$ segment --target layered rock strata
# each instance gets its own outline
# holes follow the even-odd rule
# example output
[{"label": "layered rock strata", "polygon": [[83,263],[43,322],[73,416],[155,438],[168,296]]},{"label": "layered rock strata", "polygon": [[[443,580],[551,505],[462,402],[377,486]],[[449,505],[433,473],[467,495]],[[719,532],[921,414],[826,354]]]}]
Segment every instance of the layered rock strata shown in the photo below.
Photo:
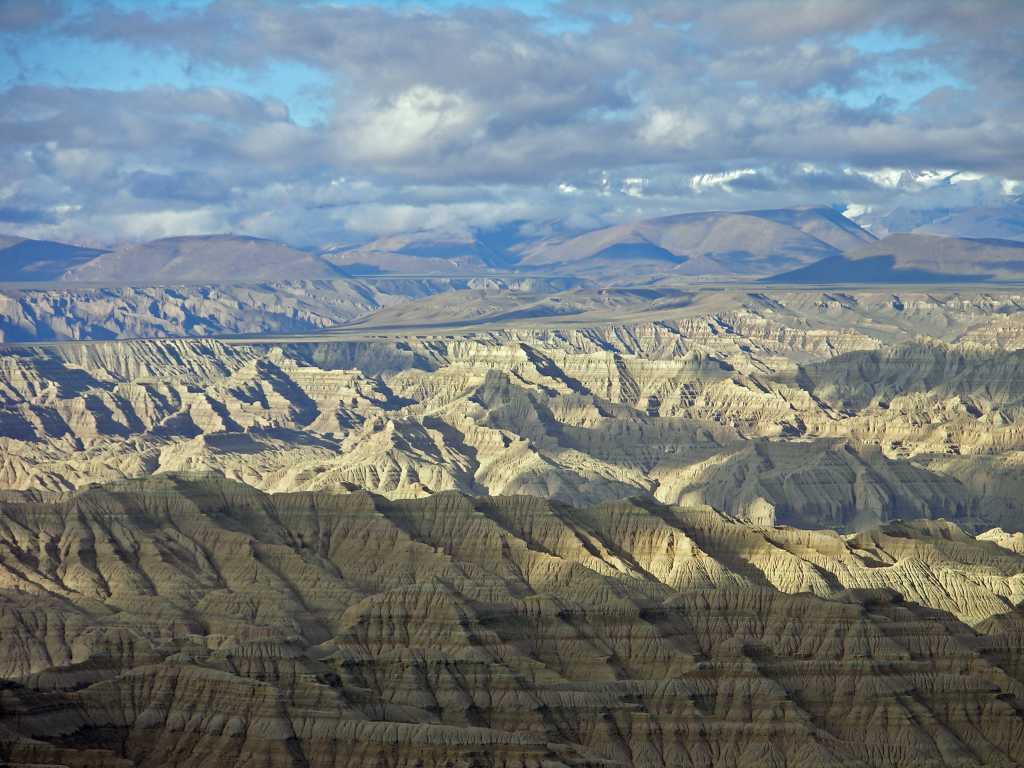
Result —
[{"label": "layered rock strata", "polygon": [[0,503],[0,759],[17,764],[84,766],[363,766],[367,765],[648,766],[1012,766],[1024,760],[1021,599],[1024,595],[1024,559],[1000,532],[974,538],[947,521],[897,522],[849,536],[744,522],[710,509],[635,500],[578,508],[534,497],[471,498],[453,492],[400,502],[363,492],[266,494],[214,477],[170,476],[105,485],[45,502],[27,495]]}]

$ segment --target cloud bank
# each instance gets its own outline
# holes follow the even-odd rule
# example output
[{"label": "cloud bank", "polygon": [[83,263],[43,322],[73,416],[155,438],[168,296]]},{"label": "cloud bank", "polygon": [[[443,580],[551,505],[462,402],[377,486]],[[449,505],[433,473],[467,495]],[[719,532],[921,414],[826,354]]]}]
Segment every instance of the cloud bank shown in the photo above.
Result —
[{"label": "cloud bank", "polygon": [[743,0],[722,3],[607,0],[473,5],[302,3],[243,0],[177,3],[0,1],[2,97],[0,107],[0,227],[25,234],[98,243],[198,232],[237,231],[307,244],[358,239],[397,229],[495,225],[518,219],[563,219],[578,227],[682,210],[751,208],[822,202],[853,211],[911,206],[999,205],[1024,193],[1024,3],[1014,2]]}]

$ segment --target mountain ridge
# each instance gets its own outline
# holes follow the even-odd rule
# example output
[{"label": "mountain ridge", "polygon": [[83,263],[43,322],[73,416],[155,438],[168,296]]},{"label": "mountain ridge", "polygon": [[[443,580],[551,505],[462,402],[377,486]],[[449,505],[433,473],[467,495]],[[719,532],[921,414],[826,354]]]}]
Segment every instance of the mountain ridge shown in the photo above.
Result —
[{"label": "mountain ridge", "polygon": [[[432,313],[466,312],[470,322],[430,330],[412,300],[381,311],[382,327],[366,319],[316,337],[136,340],[6,346],[0,368],[0,488],[61,490],[115,478],[207,468],[270,491],[361,487],[395,498],[420,497],[445,489],[495,495],[525,493],[563,501],[595,502],[642,494],[673,503],[709,503],[739,518],[849,531],[897,516],[947,517],[968,528],[999,525],[1011,532],[1020,527],[1019,471],[1024,453],[1019,386],[1024,377],[1024,328],[1015,317],[1024,299],[1012,292],[766,290],[758,292],[713,290],[684,293],[573,291],[537,296],[537,306],[555,310],[514,318],[483,289],[434,294],[426,302],[443,299]],[[575,295],[582,319],[557,312]]]},{"label": "mountain ridge", "polygon": [[488,231],[469,228],[429,229],[387,235],[367,243],[301,250],[264,238],[227,234],[172,237],[100,251],[62,244],[8,239],[0,251],[0,264],[7,255],[11,280],[106,285],[241,284],[271,281],[400,276],[440,277],[557,275],[597,281],[610,285],[664,281],[763,281],[814,283],[865,282],[991,282],[1024,278],[1020,241],[927,234],[919,231],[889,234],[881,239],[834,209],[820,206],[804,206],[785,209],[695,212],[668,215],[585,231],[546,234],[524,223]]},{"label": "mountain ridge", "polygon": [[387,235],[361,245],[333,246],[316,251],[295,249],[281,243],[245,235],[188,235],[120,246],[48,276],[61,282],[155,284],[179,282],[247,282],[263,280],[306,279],[385,274],[404,274],[462,276],[466,274],[563,272],[580,276],[614,280],[642,269],[696,276],[760,276],[785,264],[803,264],[813,258],[836,254],[839,248],[870,241],[872,236],[831,208],[809,207],[735,213],[722,211],[675,214],[582,233],[546,237],[523,232],[528,226],[498,228],[492,233],[467,229],[433,229]]},{"label": "mountain ridge", "polygon": [[102,249],[88,248],[54,241],[36,240],[12,236],[0,236],[0,282],[49,282],[57,280],[69,270],[88,263],[107,252]]},{"label": "mountain ridge", "polygon": [[917,233],[899,233],[891,235],[848,253],[834,255],[819,262],[764,279],[770,282],[835,283],[875,283],[980,282],[1024,278],[1024,242],[989,238],[963,238]]}]

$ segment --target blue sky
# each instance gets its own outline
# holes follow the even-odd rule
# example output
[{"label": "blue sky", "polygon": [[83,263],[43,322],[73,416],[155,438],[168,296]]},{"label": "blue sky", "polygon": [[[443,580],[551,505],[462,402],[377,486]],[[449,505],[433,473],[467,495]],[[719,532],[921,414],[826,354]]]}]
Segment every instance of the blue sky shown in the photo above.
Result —
[{"label": "blue sky", "polygon": [[[867,32],[851,35],[847,40],[848,44],[857,50],[867,54],[884,55],[905,54],[909,60],[898,65],[882,64],[872,73],[869,83],[837,96],[852,107],[866,107],[880,99],[893,98],[902,109],[910,108],[915,102],[938,88],[945,87],[961,89],[970,87],[940,62],[928,58],[914,59],[913,54],[925,48],[930,41],[924,35],[911,35],[899,30],[874,28]],[[908,73],[914,79],[907,79]]]},{"label": "blue sky", "polygon": [[165,85],[178,88],[216,87],[234,90],[259,98],[277,98],[289,106],[293,119],[305,125],[325,121],[330,105],[331,79],[322,72],[294,61],[274,61],[251,71],[237,68],[192,61],[183,53],[171,51],[139,51],[128,43],[84,40],[60,35],[30,37],[15,50],[9,48],[0,53],[0,87],[10,87],[20,83],[41,84],[62,87],[89,88],[128,91],[155,85]]},{"label": "blue sky", "polygon": [[0,215],[33,234],[92,240],[130,239],[204,229],[243,231],[306,242],[361,238],[404,227],[493,225],[524,217],[569,219],[584,225],[680,210],[822,203],[853,211],[915,206],[1001,204],[1020,195],[1021,162],[1021,94],[1023,5],[1012,0],[970,4],[930,0],[819,2],[812,0],[673,0],[425,2],[277,2],[273,0],[37,0],[0,0],[0,150],[12,171],[0,190]]},{"label": "blue sky", "polygon": [[[126,91],[153,85],[166,85],[178,88],[217,87],[235,90],[259,98],[276,98],[288,105],[295,120],[306,125],[325,120],[330,104],[331,77],[315,69],[289,60],[274,61],[251,71],[190,60],[183,52],[163,49],[141,49],[128,41],[96,41],[59,33],[59,28],[43,35],[34,30],[14,35],[0,52],[0,87],[10,87],[19,83],[43,84],[61,87],[92,88]],[[210,5],[207,0],[117,0],[113,5],[127,12],[140,11],[154,16],[179,14]],[[67,5],[69,14],[88,13],[94,3],[78,0]]]}]

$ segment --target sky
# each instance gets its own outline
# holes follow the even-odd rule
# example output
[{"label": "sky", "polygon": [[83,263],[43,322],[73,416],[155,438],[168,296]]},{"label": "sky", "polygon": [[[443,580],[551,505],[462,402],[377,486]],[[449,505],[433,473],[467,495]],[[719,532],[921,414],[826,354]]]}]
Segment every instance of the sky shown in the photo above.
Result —
[{"label": "sky", "polygon": [[102,245],[174,235],[237,232],[308,246],[355,242],[402,230],[487,228],[525,220],[581,228],[677,212],[827,204],[852,216],[910,209],[1011,205],[1024,193],[1024,0],[486,0],[344,2],[259,0],[0,0],[0,202],[0,233]]}]

